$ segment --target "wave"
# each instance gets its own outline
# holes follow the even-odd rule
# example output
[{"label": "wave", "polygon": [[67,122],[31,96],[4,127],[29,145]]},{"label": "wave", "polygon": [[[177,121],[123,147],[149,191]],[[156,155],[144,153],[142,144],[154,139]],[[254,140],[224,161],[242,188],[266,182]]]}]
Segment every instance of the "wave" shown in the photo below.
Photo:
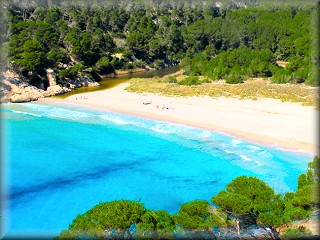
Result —
[{"label": "wave", "polygon": [[116,117],[111,117],[104,115],[100,115],[100,119],[101,118],[108,121],[112,122],[118,125],[124,125],[131,124],[135,125],[134,122],[128,121],[126,121],[120,118]]},{"label": "wave", "polygon": [[50,106],[32,103],[25,103],[21,105],[35,112],[40,113],[41,113],[43,117],[54,118],[70,120],[82,120],[90,118],[91,118],[95,115],[80,111],[70,110],[65,108],[57,107]]},{"label": "wave", "polygon": [[241,144],[243,142],[240,140],[236,139],[232,139],[231,142],[232,144],[237,145]]},{"label": "wave", "polygon": [[149,129],[160,133],[171,133],[171,132],[161,128],[157,127],[152,127]]},{"label": "wave", "polygon": [[222,150],[225,152],[231,154],[236,154],[234,152],[227,150]]},{"label": "wave", "polygon": [[252,150],[264,150],[262,148],[252,145],[248,145],[248,148]]},{"label": "wave", "polygon": [[246,161],[251,161],[253,160],[248,157],[244,155],[239,155],[240,157]]},{"label": "wave", "polygon": [[13,112],[18,114],[29,115],[29,116],[42,117],[42,115],[32,113],[20,111],[14,110],[10,110]]}]

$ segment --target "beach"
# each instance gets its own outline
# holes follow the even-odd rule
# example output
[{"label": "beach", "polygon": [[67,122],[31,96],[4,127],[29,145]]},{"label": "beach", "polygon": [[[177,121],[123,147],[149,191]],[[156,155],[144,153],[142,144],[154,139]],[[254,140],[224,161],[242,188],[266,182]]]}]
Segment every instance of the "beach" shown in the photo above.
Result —
[{"label": "beach", "polygon": [[169,97],[146,93],[142,94],[127,92],[125,89],[130,83],[123,83],[113,88],[100,91],[77,94],[68,97],[64,99],[58,98],[45,98],[38,101],[53,104],[77,104],[83,107],[92,107],[135,116],[156,120],[178,123],[209,130],[221,132],[231,135],[231,136],[270,147],[275,147],[295,151],[313,156],[319,153],[319,145],[317,137],[317,122],[318,110],[313,106],[303,106],[299,103],[283,102],[279,100],[266,98],[257,100],[229,98],[224,97],[212,98],[208,96],[194,97]]}]

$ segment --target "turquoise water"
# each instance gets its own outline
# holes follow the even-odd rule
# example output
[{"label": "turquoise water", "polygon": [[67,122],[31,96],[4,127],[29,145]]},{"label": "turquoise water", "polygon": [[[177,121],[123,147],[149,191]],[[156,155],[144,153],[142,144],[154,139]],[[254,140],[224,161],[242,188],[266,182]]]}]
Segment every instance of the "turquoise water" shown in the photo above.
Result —
[{"label": "turquoise water", "polygon": [[297,176],[305,171],[312,156],[270,148],[246,142],[221,133],[192,128],[183,125],[154,121],[106,111],[79,109],[72,105],[53,106],[36,103],[4,104],[1,110],[3,137],[3,163],[7,201],[4,206],[3,219],[8,235],[58,235],[62,229],[67,229],[73,218],[89,209],[101,201],[109,201],[117,199],[141,200],[148,209],[164,209],[172,213],[177,212],[181,204],[195,199],[204,199],[209,200],[236,177],[241,175],[256,176],[265,181],[279,193],[296,189]]}]

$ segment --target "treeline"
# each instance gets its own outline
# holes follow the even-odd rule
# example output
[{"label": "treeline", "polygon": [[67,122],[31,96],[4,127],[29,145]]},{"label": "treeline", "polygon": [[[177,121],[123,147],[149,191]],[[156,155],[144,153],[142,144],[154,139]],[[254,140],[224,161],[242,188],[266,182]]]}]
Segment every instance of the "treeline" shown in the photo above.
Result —
[{"label": "treeline", "polygon": [[[311,212],[319,208],[319,157],[315,157],[308,165],[306,173],[299,175],[297,190],[293,192],[288,192],[284,196],[275,193],[273,189],[264,182],[255,177],[240,176],[227,185],[225,190],[212,197],[212,204],[204,200],[197,200],[181,205],[178,213],[170,215],[167,211],[163,210],[156,211],[145,208],[142,203],[136,201],[122,200],[100,203],[85,213],[77,216],[69,226],[68,230],[62,231],[58,239],[76,239],[80,238],[101,239],[173,239],[178,236],[193,239],[203,238],[208,233],[211,239],[215,239],[229,231],[234,231],[235,237],[239,236],[241,230],[253,225],[257,225],[269,230],[270,238],[279,240],[279,232],[275,229],[294,221],[307,218]],[[291,239],[311,235],[311,231],[303,227],[298,229],[290,229],[280,237]]]},{"label": "treeline", "polygon": [[[189,74],[196,75],[203,75],[213,79],[226,79],[227,82],[232,83],[242,82],[245,78],[252,77],[272,77],[273,82],[282,83],[290,82],[297,83],[304,82],[311,85],[318,85],[315,66],[318,65],[314,39],[316,32],[316,23],[314,17],[317,15],[315,9],[300,10],[285,8],[267,11],[258,8],[254,9],[241,9],[234,11],[226,12],[226,15],[209,20],[198,21],[188,26],[185,33],[192,33],[191,44],[187,52],[187,57],[183,59],[182,64],[183,68],[187,69]],[[284,68],[277,65],[276,60],[281,61],[289,62]]]},{"label": "treeline", "polygon": [[[37,3],[8,4],[5,8],[10,25],[6,33],[1,35],[1,39],[7,40],[1,47],[1,52],[8,50],[7,67],[27,77],[35,85],[41,83],[46,86],[46,78],[45,69],[52,68],[58,76],[58,83],[65,84],[71,78],[81,75],[86,75],[98,79],[98,75],[111,73],[117,70],[128,70],[139,67],[150,68],[161,68],[182,62],[189,75],[204,75],[214,80],[224,78],[231,83],[240,82],[246,77],[272,77],[277,82],[305,82],[312,85],[317,85],[312,67],[318,59],[311,49],[313,32],[312,17],[317,10],[310,0],[304,4],[295,4],[284,7],[268,3],[271,7],[267,7],[258,1],[247,1],[221,1],[217,3],[213,1],[138,1],[103,3],[92,2],[92,3],[65,1],[55,3],[48,1],[41,1]],[[275,65],[276,60],[290,61],[288,65],[283,69]]]}]

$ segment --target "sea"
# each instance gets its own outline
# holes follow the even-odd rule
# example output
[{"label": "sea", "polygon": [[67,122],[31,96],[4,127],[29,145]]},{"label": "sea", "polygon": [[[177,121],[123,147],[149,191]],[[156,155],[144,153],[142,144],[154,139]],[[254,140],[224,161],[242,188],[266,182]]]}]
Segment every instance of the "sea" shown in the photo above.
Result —
[{"label": "sea", "polygon": [[170,213],[177,213],[181,204],[197,199],[208,200],[225,188],[227,184],[239,176],[255,176],[266,182],[278,193],[283,194],[297,189],[297,177],[307,169],[307,164],[313,157],[311,153],[300,151],[289,151],[276,145],[264,146],[243,140],[221,132],[216,132],[163,121],[158,121],[91,108],[80,108],[76,105],[68,104],[48,104],[33,102],[32,103],[6,104],[1,105],[1,155],[2,211],[1,216],[3,236],[48,236],[53,237],[59,235],[61,231],[66,229],[76,216],[85,212],[100,202],[124,199],[140,201],[147,209],[166,210]]}]

